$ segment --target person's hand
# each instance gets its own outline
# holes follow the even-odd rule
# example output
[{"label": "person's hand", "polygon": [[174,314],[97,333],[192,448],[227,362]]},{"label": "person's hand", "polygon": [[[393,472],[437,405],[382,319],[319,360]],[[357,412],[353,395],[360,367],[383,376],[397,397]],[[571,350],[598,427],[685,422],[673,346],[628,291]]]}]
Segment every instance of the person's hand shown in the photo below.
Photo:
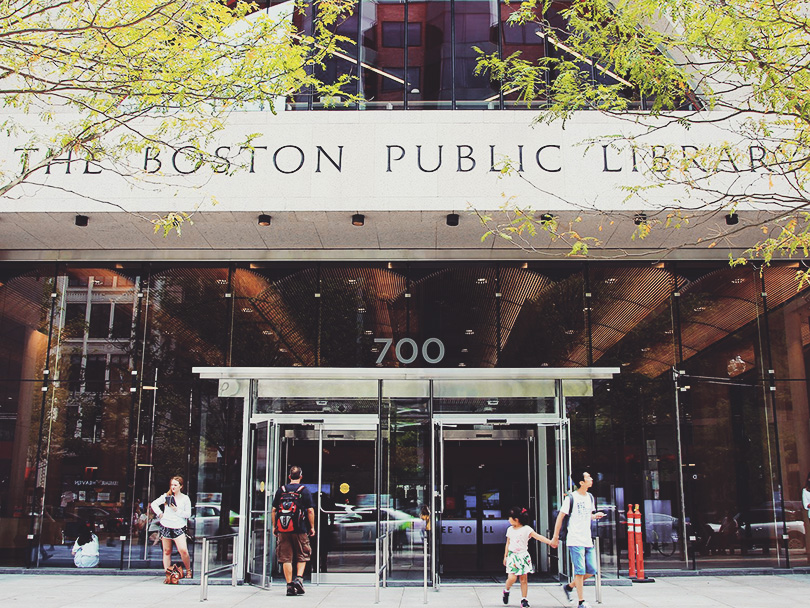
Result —
[{"label": "person's hand", "polygon": [[503,560],[503,565],[506,566],[507,564],[507,560],[505,557]]},{"label": "person's hand", "polygon": [[594,519],[598,520],[603,518],[607,515],[603,512],[599,511],[599,512],[594,513]]},{"label": "person's hand", "polygon": [[559,540],[558,536],[554,536],[551,540],[551,542],[549,543],[552,548],[557,548],[559,544]]},{"label": "person's hand", "polygon": [[309,532],[309,536],[312,537],[313,537],[316,535],[316,531],[315,528],[311,528]]}]

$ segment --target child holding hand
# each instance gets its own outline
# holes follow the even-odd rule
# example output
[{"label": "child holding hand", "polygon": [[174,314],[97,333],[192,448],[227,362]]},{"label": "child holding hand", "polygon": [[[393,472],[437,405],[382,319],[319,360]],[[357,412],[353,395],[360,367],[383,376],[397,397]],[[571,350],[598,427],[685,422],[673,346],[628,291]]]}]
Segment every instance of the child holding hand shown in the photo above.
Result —
[{"label": "child holding hand", "polygon": [[519,577],[522,596],[520,608],[530,608],[527,598],[528,584],[528,574],[534,572],[531,557],[528,551],[528,541],[532,538],[545,543],[551,545],[551,540],[535,531],[528,525],[529,519],[528,511],[524,508],[514,508],[510,510],[509,520],[510,526],[507,530],[504,558],[503,562],[508,576],[503,593],[503,603],[508,604],[511,587]]}]

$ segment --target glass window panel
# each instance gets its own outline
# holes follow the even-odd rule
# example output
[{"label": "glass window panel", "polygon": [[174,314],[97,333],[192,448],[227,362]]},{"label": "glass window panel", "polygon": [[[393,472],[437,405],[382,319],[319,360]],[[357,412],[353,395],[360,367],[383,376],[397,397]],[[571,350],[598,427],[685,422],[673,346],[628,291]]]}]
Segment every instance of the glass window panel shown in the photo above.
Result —
[{"label": "glass window panel", "polygon": [[[58,295],[53,326],[60,329],[52,335],[51,353],[54,358],[59,355],[51,371],[53,379],[43,400],[30,413],[31,428],[38,428],[42,415],[47,418],[31,467],[41,467],[41,472],[32,474],[29,484],[30,509],[40,514],[35,526],[38,531],[31,556],[35,565],[53,567],[66,567],[72,564],[70,549],[81,527],[91,524],[102,543],[101,567],[122,568],[120,536],[129,534],[132,498],[127,477],[130,449],[134,442],[130,434],[132,399],[129,392],[110,392],[107,380],[109,357],[124,356],[123,349],[104,343],[87,345],[85,337],[91,335],[103,340],[109,336],[111,302],[125,292],[132,299],[133,278],[109,268],[69,268],[58,276],[53,291]],[[85,328],[85,313],[87,301],[92,301],[90,324]]]},{"label": "glass window panel", "polygon": [[110,330],[111,307],[109,302],[92,302],[91,307],[88,334],[90,338],[108,338]]},{"label": "glass window panel", "polygon": [[412,67],[408,69],[408,74],[406,79],[404,69],[390,67],[384,69],[385,73],[395,77],[396,79],[388,77],[382,77],[382,92],[402,91],[403,86],[407,86],[409,90],[418,89],[421,78],[421,71],[419,67]]},{"label": "glass window panel", "polygon": [[106,365],[107,359],[106,355],[89,355],[86,357],[85,380],[85,391],[90,392],[104,392],[105,388]]},{"label": "glass window panel", "polygon": [[191,498],[198,509],[205,508],[209,514],[196,517],[194,524],[197,535],[229,534],[236,531],[239,523],[241,475],[242,423],[244,399],[217,397],[217,381],[201,381],[194,390],[202,394],[199,403],[199,433],[200,437],[196,483],[196,490]]},{"label": "glass window panel", "polygon": [[501,332],[503,344],[499,367],[556,367],[587,366],[589,362],[589,337],[585,299],[585,280],[582,266],[565,266],[538,265],[527,268],[503,268],[501,281],[504,285],[500,306]]},{"label": "glass window panel", "polygon": [[807,371],[810,360],[810,304],[806,301],[808,290],[807,285],[797,286],[796,266],[792,264],[776,264],[764,270],[764,284],[767,295],[769,339],[776,382],[774,391],[770,393],[778,427],[774,429],[780,449],[783,484],[781,496],[775,496],[777,516],[781,515],[783,505],[787,529],[791,566],[807,565],[810,555],[807,550],[806,533],[810,528],[806,510],[800,507],[804,488],[810,489],[810,428],[806,422],[810,417],[810,396],[808,392]]},{"label": "glass window panel", "polygon": [[132,333],[133,315],[133,308],[132,304],[120,303],[116,303],[114,308],[113,317],[112,338],[117,339],[123,339],[130,338]]},{"label": "glass window panel", "polygon": [[[401,21],[386,21],[381,23],[382,39],[382,47],[401,48],[405,46],[405,24]],[[420,23],[416,23],[408,22],[408,46],[422,46],[422,28]]]},{"label": "glass window panel", "polygon": [[455,63],[454,76],[455,96],[458,104],[463,108],[476,107],[485,107],[489,104],[497,101],[499,84],[491,82],[488,74],[475,74],[478,54],[473,47],[477,47],[487,54],[498,51],[497,36],[499,24],[498,4],[487,1],[481,2],[473,0],[455,3]]},{"label": "glass window panel", "polygon": [[723,564],[732,555],[743,555],[745,563],[778,564],[777,549],[760,538],[754,520],[765,506],[773,501],[777,468],[773,452],[772,422],[761,378],[763,357],[758,322],[762,312],[760,279],[756,270],[749,268],[732,269],[679,264],[676,271],[682,282],[679,301],[683,363],[678,366],[691,377],[687,377],[688,389],[680,394],[684,415],[684,443],[686,503],[692,526],[700,534],[698,567],[713,567],[715,563]]}]

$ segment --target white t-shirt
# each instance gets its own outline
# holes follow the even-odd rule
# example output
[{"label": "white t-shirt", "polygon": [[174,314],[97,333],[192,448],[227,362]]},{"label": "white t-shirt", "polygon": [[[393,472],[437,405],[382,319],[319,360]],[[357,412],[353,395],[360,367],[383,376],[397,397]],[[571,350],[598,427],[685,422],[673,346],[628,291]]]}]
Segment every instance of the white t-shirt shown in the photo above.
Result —
[{"label": "white t-shirt", "polygon": [[528,548],[528,541],[533,530],[529,525],[524,525],[518,528],[511,526],[507,527],[506,536],[509,541],[508,551],[512,553],[518,553],[527,552]]},{"label": "white t-shirt", "polygon": [[[576,491],[566,496],[560,510],[568,515],[569,519],[568,524],[568,530],[566,542],[567,546],[593,547],[591,532],[592,513],[595,509],[595,502],[592,495],[588,493],[583,496],[579,492]],[[573,509],[570,509],[571,503],[571,497],[573,497]]]},{"label": "white t-shirt", "polygon": [[94,534],[91,535],[91,540],[83,545],[79,545],[77,538],[72,549],[72,554],[76,554],[81,548],[81,553],[86,556],[99,556],[99,544],[98,537]]},{"label": "white t-shirt", "polygon": [[810,490],[809,490],[805,488],[802,492],[802,501],[804,508],[810,511]]}]

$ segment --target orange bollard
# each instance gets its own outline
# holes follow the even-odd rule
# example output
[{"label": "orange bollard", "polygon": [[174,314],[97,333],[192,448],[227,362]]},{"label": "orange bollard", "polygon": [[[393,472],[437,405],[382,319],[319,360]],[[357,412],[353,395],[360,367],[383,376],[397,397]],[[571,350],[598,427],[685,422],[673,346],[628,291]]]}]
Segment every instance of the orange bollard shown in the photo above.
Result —
[{"label": "orange bollard", "polygon": [[642,530],[642,516],[639,510],[639,505],[636,503],[634,520],[635,526],[636,554],[636,577],[635,582],[654,582],[654,579],[648,578],[645,577],[644,566],[644,552]]},{"label": "orange bollard", "polygon": [[636,575],[636,564],[635,523],[635,515],[632,510],[632,505],[628,505],[626,515],[628,546],[629,577],[633,579]]}]

